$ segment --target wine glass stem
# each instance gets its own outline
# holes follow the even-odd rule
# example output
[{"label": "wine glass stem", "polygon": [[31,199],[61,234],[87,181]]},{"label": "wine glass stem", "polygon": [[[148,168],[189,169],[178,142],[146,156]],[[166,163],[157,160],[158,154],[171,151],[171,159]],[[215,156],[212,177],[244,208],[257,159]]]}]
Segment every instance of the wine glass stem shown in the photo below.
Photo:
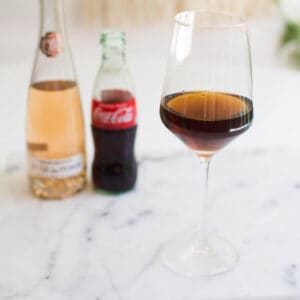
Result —
[{"label": "wine glass stem", "polygon": [[208,180],[210,163],[210,159],[202,159],[201,157],[200,170],[200,195],[200,223],[198,227],[199,251],[200,249],[205,250],[207,247],[207,215],[208,193]]}]

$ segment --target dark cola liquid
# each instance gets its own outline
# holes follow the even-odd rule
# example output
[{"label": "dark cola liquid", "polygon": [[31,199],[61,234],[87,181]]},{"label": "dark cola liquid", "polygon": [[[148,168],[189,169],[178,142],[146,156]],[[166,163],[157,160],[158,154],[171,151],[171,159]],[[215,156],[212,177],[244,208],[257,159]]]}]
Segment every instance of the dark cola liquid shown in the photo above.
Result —
[{"label": "dark cola liquid", "polygon": [[[114,192],[120,192],[132,189],[136,183],[137,173],[137,163],[135,157],[134,148],[137,125],[124,129],[103,129],[92,125],[92,131],[94,143],[95,153],[92,169],[92,176],[94,188]],[[101,96],[104,102],[109,103],[121,103],[133,97],[129,92],[116,90],[109,90],[107,91],[103,91]]]},{"label": "dark cola liquid", "polygon": [[163,122],[167,128],[177,136],[192,149],[198,152],[209,155],[214,152],[222,148],[233,139],[247,130],[252,122],[253,116],[253,110],[252,101],[247,98],[241,96],[223,93],[199,91],[194,92],[178,93],[166,96],[162,100],[160,110],[160,115]]}]

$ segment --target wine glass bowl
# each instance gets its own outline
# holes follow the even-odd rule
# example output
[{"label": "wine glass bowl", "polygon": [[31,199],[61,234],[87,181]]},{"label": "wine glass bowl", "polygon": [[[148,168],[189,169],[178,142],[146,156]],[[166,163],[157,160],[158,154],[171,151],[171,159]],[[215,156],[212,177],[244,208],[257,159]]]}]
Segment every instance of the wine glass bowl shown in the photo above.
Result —
[{"label": "wine glass bowl", "polygon": [[195,151],[201,156],[210,156],[214,153],[222,148],[237,136],[247,130],[251,123],[253,116],[252,101],[242,96],[223,93],[219,92],[199,91],[183,92],[166,96],[162,101],[160,112],[161,119],[165,126],[178,137],[190,148]]},{"label": "wine glass bowl", "polygon": [[168,267],[181,274],[192,277],[211,276],[221,274],[231,269],[236,265],[238,258],[237,253],[232,245],[224,239],[208,233],[206,227],[207,189],[209,165],[212,156],[241,134],[245,132],[251,125],[253,117],[251,57],[246,23],[241,17],[223,12],[205,10],[207,11],[188,11],[176,14],[160,108],[160,117],[165,126],[200,157],[201,175],[199,194],[200,198],[200,226],[193,232],[184,234],[166,244],[162,252],[163,258]]}]

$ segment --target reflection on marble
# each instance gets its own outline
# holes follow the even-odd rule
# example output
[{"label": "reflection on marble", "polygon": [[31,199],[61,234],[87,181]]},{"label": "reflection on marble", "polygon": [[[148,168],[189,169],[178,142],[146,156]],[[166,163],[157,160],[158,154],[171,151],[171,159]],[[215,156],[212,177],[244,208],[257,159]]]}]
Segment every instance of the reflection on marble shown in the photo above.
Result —
[{"label": "reflection on marble", "polygon": [[63,201],[39,201],[30,196],[27,185],[24,169],[17,160],[1,172],[0,180],[1,190],[0,213],[0,299],[29,300],[74,300],[177,300],[252,299],[293,299],[300,299],[300,156],[297,150],[277,149],[273,150],[237,151],[225,151],[216,156],[213,162],[210,183],[210,229],[231,240],[236,246],[240,254],[240,264],[234,271],[213,279],[192,280],[174,274],[163,266],[160,256],[161,245],[173,236],[198,222],[198,160],[187,152],[179,152],[164,156],[145,156],[140,158],[138,183],[134,191],[119,195],[95,194],[90,186],[84,193]]}]

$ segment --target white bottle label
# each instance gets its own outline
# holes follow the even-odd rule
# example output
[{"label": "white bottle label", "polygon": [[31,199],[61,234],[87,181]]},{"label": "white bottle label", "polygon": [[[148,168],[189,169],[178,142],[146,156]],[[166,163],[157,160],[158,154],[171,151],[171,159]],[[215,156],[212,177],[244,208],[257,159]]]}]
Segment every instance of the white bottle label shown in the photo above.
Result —
[{"label": "white bottle label", "polygon": [[79,154],[65,159],[53,160],[48,160],[38,159],[34,157],[30,157],[30,172],[32,176],[35,176],[47,178],[65,178],[77,175],[82,172],[83,168],[83,158],[81,154]]}]

